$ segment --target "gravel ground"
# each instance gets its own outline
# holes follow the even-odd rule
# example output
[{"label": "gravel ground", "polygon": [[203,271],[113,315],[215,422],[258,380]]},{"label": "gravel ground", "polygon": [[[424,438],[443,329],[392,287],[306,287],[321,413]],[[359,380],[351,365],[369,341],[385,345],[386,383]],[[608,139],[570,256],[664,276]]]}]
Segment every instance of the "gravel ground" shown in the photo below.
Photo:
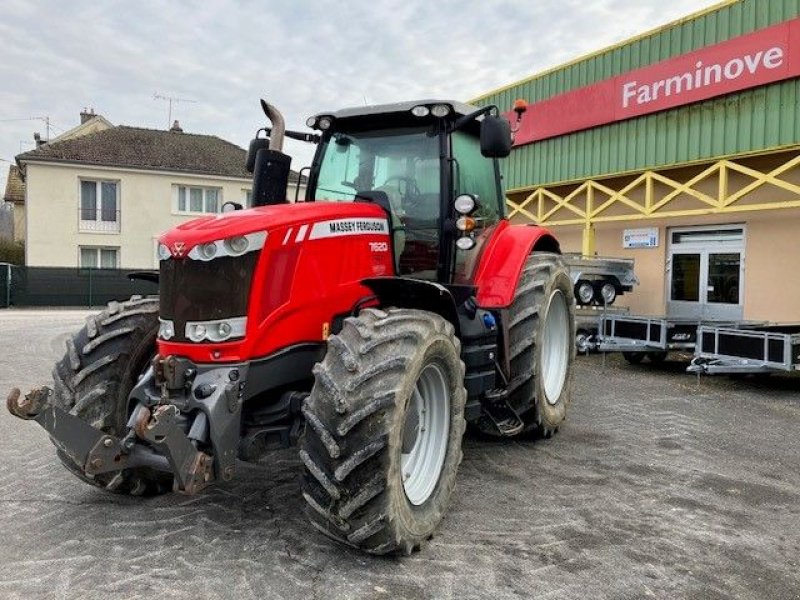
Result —
[{"label": "gravel ground", "polygon": [[[173,495],[147,500],[115,497],[82,484],[57,463],[51,445],[39,427],[0,413],[0,499],[3,509],[0,518],[0,597],[5,598],[335,598],[691,598],[800,599],[800,378],[772,378],[766,381],[696,378],[682,373],[682,364],[670,361],[661,367],[630,367],[616,357],[580,357],[576,370],[574,402],[565,427],[552,441],[494,442],[468,437],[452,507],[436,536],[422,552],[405,559],[373,559],[325,540],[304,521],[298,482],[300,467],[295,451],[281,451],[263,465],[242,465],[236,482],[215,487],[195,497]],[[0,390],[45,383],[67,333],[79,327],[85,314],[73,311],[8,311],[0,313],[0,339],[7,351],[0,359]]]}]

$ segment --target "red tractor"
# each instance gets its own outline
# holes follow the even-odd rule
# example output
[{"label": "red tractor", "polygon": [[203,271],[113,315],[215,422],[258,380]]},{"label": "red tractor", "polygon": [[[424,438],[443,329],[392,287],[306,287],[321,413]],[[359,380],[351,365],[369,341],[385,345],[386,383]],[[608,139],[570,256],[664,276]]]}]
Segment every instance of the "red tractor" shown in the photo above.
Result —
[{"label": "red tractor", "polygon": [[[353,108],[314,116],[307,124],[319,133],[286,132],[280,112],[261,101],[272,127],[252,142],[247,165],[254,173],[254,208],[198,218],[173,229],[160,237],[159,297],[113,302],[67,341],[67,353],[54,369],[54,386],[35,389],[22,399],[17,389],[9,395],[8,409],[18,417],[35,420],[47,430],[64,465],[85,482],[120,494],[149,495],[173,490],[191,494],[216,481],[232,479],[237,459],[255,460],[274,448],[297,445],[304,468],[303,494],[311,523],[326,535],[374,554],[411,553],[430,537],[446,511],[462,456],[461,441],[466,425],[491,436],[552,435],[563,422],[569,401],[574,345],[574,289],[555,238],[544,228],[508,224],[498,160],[511,151],[511,126],[495,107],[478,108],[456,102],[432,100]],[[303,202],[286,202],[290,158],[281,152],[284,135],[318,144]]]}]

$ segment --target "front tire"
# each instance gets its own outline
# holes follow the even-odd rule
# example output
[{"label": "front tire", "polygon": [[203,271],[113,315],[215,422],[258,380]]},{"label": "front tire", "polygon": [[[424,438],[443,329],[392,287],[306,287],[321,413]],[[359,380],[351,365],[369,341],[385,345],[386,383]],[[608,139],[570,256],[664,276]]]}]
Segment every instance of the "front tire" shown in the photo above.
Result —
[{"label": "front tire", "polygon": [[327,356],[314,368],[315,384],[303,408],[307,428],[301,442],[300,457],[304,464],[303,495],[307,503],[306,511],[312,525],[330,537],[373,554],[409,554],[429,539],[446,512],[462,456],[461,441],[464,430],[464,368],[453,326],[438,315],[416,309],[363,310],[359,316],[346,319],[341,333],[329,339]]},{"label": "front tire", "polygon": [[[53,370],[55,405],[104,432],[116,436],[123,434],[128,418],[128,395],[155,352],[155,344],[158,327],[158,299],[133,297],[126,302],[112,302],[99,314],[89,316],[84,327],[66,341],[67,352]],[[101,474],[91,477],[86,475],[61,451],[57,449],[57,455],[66,468],[84,482],[119,494],[136,495],[157,495],[172,489],[172,475],[142,467]]]}]

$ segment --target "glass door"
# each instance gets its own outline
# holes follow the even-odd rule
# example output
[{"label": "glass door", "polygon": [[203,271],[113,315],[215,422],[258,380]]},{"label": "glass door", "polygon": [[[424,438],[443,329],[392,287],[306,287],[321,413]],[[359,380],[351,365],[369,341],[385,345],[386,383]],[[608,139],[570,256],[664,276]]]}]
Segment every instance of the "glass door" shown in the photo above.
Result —
[{"label": "glass door", "polygon": [[744,231],[742,225],[717,229],[683,229],[671,231],[669,254],[667,265],[668,316],[715,320],[741,320],[743,315],[743,301]]}]

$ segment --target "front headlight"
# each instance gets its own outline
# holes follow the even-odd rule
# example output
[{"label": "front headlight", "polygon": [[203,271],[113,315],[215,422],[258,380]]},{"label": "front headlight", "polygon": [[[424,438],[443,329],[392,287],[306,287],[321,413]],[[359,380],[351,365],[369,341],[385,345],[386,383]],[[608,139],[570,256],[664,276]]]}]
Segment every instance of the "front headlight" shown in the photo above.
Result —
[{"label": "front headlight", "polygon": [[239,256],[254,251],[259,250],[263,248],[267,238],[267,232],[261,231],[252,233],[242,236],[236,236],[229,238],[209,242],[195,246],[188,254],[188,258],[196,260],[209,261],[215,258],[227,256],[232,257]]},{"label": "front headlight", "polygon": [[169,250],[165,244],[159,243],[157,253],[158,251],[158,256],[159,260],[167,260],[171,258],[171,254]]},{"label": "front headlight", "polygon": [[244,337],[246,326],[247,317],[235,317],[233,318],[209,321],[186,322],[185,337],[191,341],[196,343],[207,341],[218,343],[226,341],[233,338],[239,338]]}]

